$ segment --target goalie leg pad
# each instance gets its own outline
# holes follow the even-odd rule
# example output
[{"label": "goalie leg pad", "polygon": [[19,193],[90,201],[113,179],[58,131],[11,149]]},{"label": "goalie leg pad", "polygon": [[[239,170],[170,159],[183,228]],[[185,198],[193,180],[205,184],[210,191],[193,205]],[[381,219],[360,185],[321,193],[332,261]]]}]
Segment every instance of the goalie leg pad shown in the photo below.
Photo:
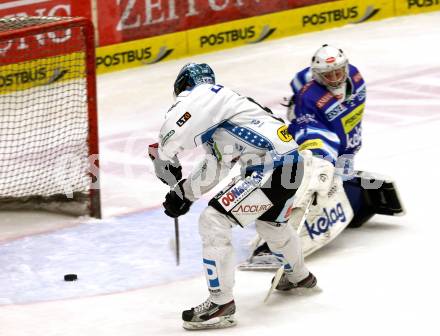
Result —
[{"label": "goalie leg pad", "polygon": [[303,226],[300,227],[301,219],[304,213],[304,209],[295,208],[289,221],[295,231],[300,230],[299,235],[300,237],[304,255],[307,256],[319,249],[328,244],[340,234],[347,226],[353,218],[353,212],[348,199],[342,187],[339,183],[335,183],[331,193],[328,195],[327,199],[322,198],[317,205],[311,207]]},{"label": "goalie leg pad", "polygon": [[344,182],[344,189],[349,199],[355,215],[349,227],[359,227],[376,214],[400,216],[405,214],[405,210],[397,189],[395,182],[389,178],[373,173],[357,171],[353,179]]}]

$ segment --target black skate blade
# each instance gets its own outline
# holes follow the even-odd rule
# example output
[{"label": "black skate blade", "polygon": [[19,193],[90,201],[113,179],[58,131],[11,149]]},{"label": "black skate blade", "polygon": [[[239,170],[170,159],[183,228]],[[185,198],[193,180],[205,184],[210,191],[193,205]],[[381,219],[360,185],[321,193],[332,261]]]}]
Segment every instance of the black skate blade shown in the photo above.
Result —
[{"label": "black skate blade", "polygon": [[228,316],[215,317],[207,321],[201,322],[192,322],[184,321],[183,324],[183,328],[187,330],[196,330],[217,329],[221,329],[235,326],[236,325],[236,321],[233,315]]}]

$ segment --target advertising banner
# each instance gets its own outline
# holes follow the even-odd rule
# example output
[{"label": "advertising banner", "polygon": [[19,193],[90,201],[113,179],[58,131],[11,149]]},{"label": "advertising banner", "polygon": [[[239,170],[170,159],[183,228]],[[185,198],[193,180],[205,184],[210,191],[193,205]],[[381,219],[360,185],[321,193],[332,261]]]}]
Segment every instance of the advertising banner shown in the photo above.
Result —
[{"label": "advertising banner", "polygon": [[269,39],[278,38],[292,34],[287,22],[291,21],[291,13],[285,11],[280,13],[272,14],[234,21],[211,26],[195,29],[188,31],[188,54],[195,54],[219,50],[232,47],[262,42]]},{"label": "advertising banner", "polygon": [[119,44],[101,47],[97,49],[96,60],[97,72],[102,73],[157,63],[163,60],[173,59],[185,56],[187,52],[186,32],[179,32],[150,38],[132,41]]},{"label": "advertising banner", "polygon": [[281,11],[335,0],[97,0],[99,33],[100,38],[99,45],[103,46],[116,43],[191,29],[204,26]]},{"label": "advertising banner", "polygon": [[350,0],[340,1],[332,3],[328,3],[317,6],[312,6],[295,10],[294,29],[297,29],[301,33],[343,26],[349,24],[357,24],[369,21],[379,20],[394,16],[394,5],[392,1],[386,0],[368,0],[364,1]]},{"label": "advertising banner", "polygon": [[91,19],[91,0],[30,0],[6,0],[0,1],[0,17],[19,16],[83,16]]},{"label": "advertising banner", "polygon": [[440,0],[395,0],[396,16],[403,15],[407,15],[440,10]]},{"label": "advertising banner", "polygon": [[[83,42],[77,40],[73,30],[67,29],[42,34],[38,34],[13,40],[0,40],[0,65],[17,62],[19,60],[29,60],[43,57],[56,55],[60,52],[70,52],[79,49],[78,45]],[[7,1],[0,2],[0,17],[5,18],[15,16],[87,16],[91,17],[91,8],[90,1],[60,0],[16,0],[14,1]]]},{"label": "advertising banner", "polygon": [[348,24],[356,24],[372,20],[377,20],[393,16],[393,3],[385,0],[368,0],[361,3],[356,0],[347,0],[326,3],[246,19],[195,29],[188,31],[188,54],[194,54],[212,51],[253,43],[258,43],[265,40],[342,26]]},{"label": "advertising banner", "polygon": [[19,66],[16,64],[0,65],[0,95],[5,94],[11,94],[12,92],[26,90],[32,88],[38,88],[49,84],[65,82],[71,80],[85,77],[85,71],[70,71],[73,69],[85,69],[85,59],[84,54],[79,52],[67,55],[63,55],[44,58],[21,62]]}]

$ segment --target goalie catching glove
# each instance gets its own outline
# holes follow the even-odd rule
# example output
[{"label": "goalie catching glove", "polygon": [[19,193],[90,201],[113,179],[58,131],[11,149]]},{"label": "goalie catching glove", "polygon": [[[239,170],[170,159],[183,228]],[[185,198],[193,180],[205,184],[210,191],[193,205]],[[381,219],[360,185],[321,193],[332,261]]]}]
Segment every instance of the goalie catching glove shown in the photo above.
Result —
[{"label": "goalie catching glove", "polygon": [[153,163],[154,167],[155,173],[158,179],[169,186],[173,186],[182,179],[182,168],[176,155],[171,161],[165,160],[160,159],[158,151],[158,143],[155,143],[148,146],[148,152],[149,156]]},{"label": "goalie catching glove", "polygon": [[189,210],[193,202],[186,198],[184,193],[183,184],[187,179],[183,179],[173,189],[167,193],[165,197],[165,201],[163,204],[165,211],[164,211],[167,216],[174,218],[176,218],[187,213]]}]

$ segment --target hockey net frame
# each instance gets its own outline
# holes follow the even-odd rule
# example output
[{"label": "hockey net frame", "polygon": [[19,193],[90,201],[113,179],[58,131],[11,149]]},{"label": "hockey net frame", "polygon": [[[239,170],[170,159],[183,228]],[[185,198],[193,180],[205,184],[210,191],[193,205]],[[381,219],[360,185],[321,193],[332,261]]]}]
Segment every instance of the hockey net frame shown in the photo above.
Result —
[{"label": "hockey net frame", "polygon": [[[0,43],[7,41],[23,40],[25,38],[33,38],[62,31],[80,31],[83,35],[83,49],[76,51],[67,50],[66,53],[72,52],[81,53],[85,67],[82,80],[87,95],[85,104],[87,110],[84,118],[87,118],[86,143],[88,150],[85,154],[84,163],[86,175],[84,184],[88,184],[88,188],[84,190],[74,190],[70,193],[56,193],[52,195],[22,195],[18,197],[1,192],[2,187],[0,183],[0,210],[37,210],[41,209],[56,212],[60,212],[78,216],[87,215],[97,218],[101,218],[100,188],[99,181],[99,158],[97,103],[94,26],[89,19],[81,17],[14,17],[0,19]],[[33,56],[27,58],[33,60],[38,59]],[[56,55],[63,57],[62,51]],[[0,92],[0,100],[5,95]],[[14,24],[21,27],[14,29]],[[0,160],[4,153],[0,152]],[[52,56],[42,56],[48,58]],[[0,68],[4,65],[0,63]]]}]

